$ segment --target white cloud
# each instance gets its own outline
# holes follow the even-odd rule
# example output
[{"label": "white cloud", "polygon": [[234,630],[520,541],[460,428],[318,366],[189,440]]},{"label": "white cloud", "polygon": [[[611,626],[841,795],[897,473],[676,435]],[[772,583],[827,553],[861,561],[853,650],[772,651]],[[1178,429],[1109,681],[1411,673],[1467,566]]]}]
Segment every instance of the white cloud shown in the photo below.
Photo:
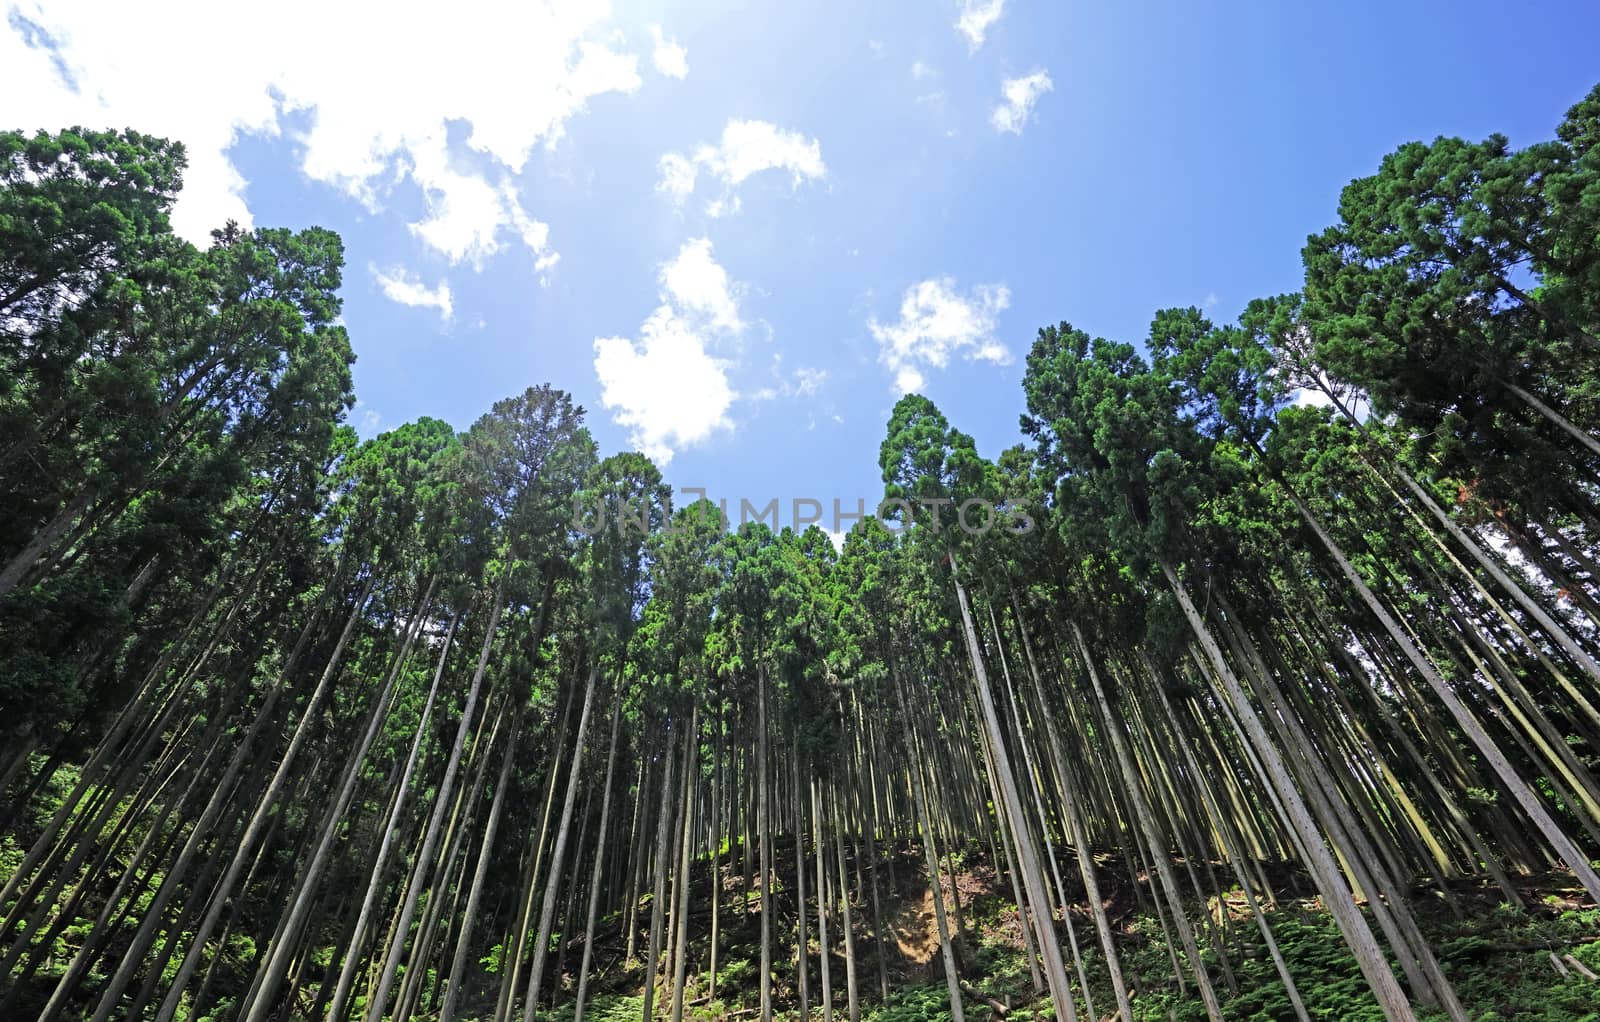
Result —
[{"label": "white cloud", "polygon": [[429,215],[407,226],[414,235],[454,264],[466,261],[478,268],[502,249],[501,235],[509,232],[535,256],[537,272],[549,268],[560,256],[549,248],[549,226],[529,215],[518,200],[514,187],[507,180],[496,187],[480,176],[453,169],[442,140],[421,140],[412,147],[412,177],[423,187]]},{"label": "white cloud", "polygon": [[369,438],[376,435],[379,431],[383,418],[381,413],[364,402],[357,400],[351,411],[353,416],[358,412],[360,413],[357,428],[358,432],[361,436]]},{"label": "white cloud", "polygon": [[957,30],[968,39],[970,49],[975,52],[983,45],[988,31],[999,19],[1003,12],[1005,0],[962,0],[960,14],[956,23]]},{"label": "white cloud", "polygon": [[452,293],[447,281],[441,280],[436,287],[430,288],[403,267],[395,267],[385,271],[373,266],[368,268],[386,297],[406,306],[437,309],[444,320],[450,320],[453,310]]},{"label": "white cloud", "polygon": [[668,305],[661,305],[642,326],[639,344],[623,337],[597,338],[595,342],[595,368],[601,384],[601,399],[619,424],[629,429],[632,443],[661,466],[669,462],[678,448],[703,441],[717,430],[731,425],[726,413],[735,396],[729,383],[725,364],[708,353],[702,337]]},{"label": "white cloud", "polygon": [[769,122],[730,120],[725,127],[720,147],[703,146],[697,152],[696,161],[706,165],[731,185],[737,185],[755,174],[768,169],[788,170],[796,187],[805,179],[821,179],[827,172],[821,157],[819,142],[815,139],[806,139],[800,132],[783,131]]},{"label": "white cloud", "polygon": [[[549,267],[548,228],[524,211],[511,184],[538,144],[554,144],[592,97],[639,88],[638,57],[613,49],[608,3],[546,1],[508,6],[487,0],[463,0],[431,15],[370,4],[283,0],[266,16],[249,19],[245,44],[235,7],[196,0],[159,0],[138,4],[99,0],[68,4],[22,0],[0,30],[0,124],[55,130],[70,124],[125,126],[185,142],[190,162],[173,220],[178,232],[201,243],[228,218],[251,225],[244,180],[227,151],[244,136],[278,137],[294,119],[309,125],[293,137],[305,176],[343,191],[376,211],[401,182],[416,186],[424,195],[425,215],[411,227],[418,239],[451,260],[478,263],[499,251],[503,234],[521,243]],[[450,124],[468,125],[464,144],[446,141]]]},{"label": "white cloud", "polygon": [[820,368],[802,367],[787,375],[782,372],[782,354],[774,354],[770,373],[774,382],[747,394],[752,401],[763,402],[784,398],[798,398],[811,396],[820,392],[830,375],[827,369]]},{"label": "white cloud", "polygon": [[684,79],[688,74],[687,50],[674,40],[665,40],[660,26],[652,25],[649,30],[653,43],[652,61],[656,70],[663,75],[677,79]]},{"label": "white cloud", "polygon": [[725,126],[720,142],[716,145],[702,144],[689,156],[679,153],[668,153],[659,160],[657,190],[667,194],[676,202],[682,203],[695,191],[700,170],[704,170],[722,182],[723,195],[708,202],[708,211],[713,217],[739,211],[739,200],[733,191],[750,177],[767,170],[787,170],[794,188],[806,181],[823,179],[827,172],[818,140],[793,131],[786,131],[766,121],[730,119]]},{"label": "white cloud", "polygon": [[737,304],[738,288],[714,259],[710,241],[703,238],[686,242],[674,258],[660,266],[661,303],[641,326],[639,342],[623,337],[596,338],[594,366],[601,385],[601,399],[618,424],[628,429],[634,446],[663,466],[679,449],[701,443],[718,430],[732,426],[727,412],[737,396],[728,378],[733,364],[713,351],[732,342],[743,327]]},{"label": "white cloud", "polygon": [[735,298],[725,269],[713,259],[710,239],[700,238],[685,243],[676,257],[662,266],[659,277],[666,297],[679,309],[704,315],[715,330],[732,333],[742,329]]},{"label": "white cloud", "polygon": [[794,373],[793,391],[796,396],[807,396],[817,393],[828,378],[829,374],[826,369],[808,368],[800,368]]},{"label": "white cloud", "polygon": [[997,131],[1021,134],[1024,125],[1030,117],[1035,104],[1043,94],[1052,91],[1053,84],[1047,72],[1040,70],[1026,76],[1004,80],[1002,87],[1003,102],[992,111],[991,123]]},{"label": "white cloud", "polygon": [[539,274],[539,279],[541,286],[548,286],[550,281],[549,271],[560,261],[560,254],[552,251],[539,256],[534,262],[534,271]]},{"label": "white cloud", "polygon": [[737,214],[742,208],[742,203],[738,195],[732,195],[710,200],[706,204],[706,214],[713,218],[719,218],[728,215]]},{"label": "white cloud", "polygon": [[921,80],[928,78],[934,75],[936,71],[923,61],[919,59],[912,64],[910,71],[911,75],[914,79]]},{"label": "white cloud", "polygon": [[943,369],[955,353],[966,359],[1003,364],[1011,362],[1011,353],[995,336],[996,316],[1010,305],[1010,290],[1003,284],[978,285],[965,297],[961,296],[952,277],[926,279],[908,288],[903,295],[898,323],[884,324],[873,318],[868,328],[879,345],[879,361],[895,374],[895,388],[903,394],[922,389],[927,380],[920,366]]},{"label": "white cloud", "polygon": [[698,168],[692,161],[678,153],[668,153],[658,160],[658,176],[657,191],[666,193],[676,202],[683,202],[693,193],[698,175]]}]

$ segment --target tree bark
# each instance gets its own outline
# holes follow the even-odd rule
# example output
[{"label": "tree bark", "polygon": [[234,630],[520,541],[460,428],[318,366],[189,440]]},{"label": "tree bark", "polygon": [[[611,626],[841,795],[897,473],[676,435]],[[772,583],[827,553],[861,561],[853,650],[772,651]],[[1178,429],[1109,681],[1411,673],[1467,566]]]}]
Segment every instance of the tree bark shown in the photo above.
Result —
[{"label": "tree bark", "polygon": [[[587,996],[602,878],[608,844],[606,838],[612,798],[612,786],[615,767],[623,699],[620,670],[615,694],[600,817],[597,831],[600,836],[596,849],[589,894],[583,950],[575,999],[573,1022],[583,1022]],[[442,1016],[440,1022],[450,1022],[450,1018]]]},{"label": "tree bark", "polygon": [[580,768],[599,670],[599,662],[597,657],[587,680],[562,810],[550,863],[530,970],[530,977],[523,1012],[524,1022],[532,1022],[539,1002],[544,971],[566,845],[581,772]]},{"label": "tree bark", "polygon": [[989,731],[1006,814],[1010,820],[1023,873],[1024,887],[1038,934],[1057,1018],[1062,1020],[1076,1018],[1076,1005],[1063,966],[1063,959],[1055,933],[1036,849],[1022,809],[1014,774],[1005,747],[974,626],[966,590],[956,573],[960,570],[952,552],[952,578],[961,612],[963,628],[984,723]]},{"label": "tree bark", "polygon": [[[266,790],[261,796],[245,833],[213,898],[212,904],[193,937],[178,976],[179,981],[186,981],[193,968],[239,874],[281,791],[311,724],[315,720],[337,674],[345,649],[375,584],[375,579],[369,578],[361,590],[320,679],[308,702],[289,744]],[[92,1022],[105,1022],[116,1008],[122,993],[137,970],[152,939],[163,908],[199,847],[199,838],[211,824],[203,817],[167,877],[169,889],[164,896],[158,891],[158,903],[147,908],[144,921],[96,1007]],[[181,991],[180,982],[174,982],[173,991]]]},{"label": "tree bark", "polygon": [[651,921],[648,956],[644,966],[644,987],[642,1013],[643,1022],[652,1022],[658,966],[661,952],[664,899],[666,892],[667,857],[671,853],[669,836],[676,776],[676,757],[669,723],[669,730],[663,753],[665,774],[656,831],[654,885],[651,901]]},{"label": "tree bark", "polygon": [[[485,670],[503,607],[502,591],[497,585],[491,596],[492,603],[479,660],[466,698],[450,755],[436,796],[434,809],[415,864],[405,902],[397,916],[396,934],[385,960],[381,977],[370,1001],[365,1016],[366,1022],[380,1022],[387,1008],[393,984],[425,878],[431,866],[439,833],[452,796],[466,738],[471,728]],[[243,1022],[261,1022],[261,1016],[246,1016]]]},{"label": "tree bark", "polygon": [[1390,968],[1348,889],[1281,757],[1272,743],[1242,688],[1171,564],[1163,560],[1160,566],[1184,614],[1219,679],[1279,801],[1287,821],[1299,839],[1313,877],[1389,1022],[1416,1022],[1412,1007]]}]

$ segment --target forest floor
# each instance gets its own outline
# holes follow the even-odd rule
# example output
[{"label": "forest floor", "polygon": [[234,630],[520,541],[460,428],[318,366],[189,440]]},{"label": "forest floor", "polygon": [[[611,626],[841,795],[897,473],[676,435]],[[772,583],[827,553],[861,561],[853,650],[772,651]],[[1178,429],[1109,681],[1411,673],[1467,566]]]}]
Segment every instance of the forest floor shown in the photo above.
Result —
[{"label": "forest floor", "polygon": [[[1517,912],[1501,903],[1497,889],[1461,884],[1416,891],[1411,906],[1473,1022],[1519,1019],[1600,1021],[1600,910],[1583,907],[1570,875],[1522,877],[1526,909]],[[889,886],[887,857],[879,862],[880,916],[888,933],[882,943],[873,938],[871,901],[851,904],[863,1022],[949,1022],[950,1011],[931,893],[922,879],[920,850],[907,844],[893,852],[895,887]],[[1008,881],[999,888],[985,856],[958,859],[957,876],[964,930],[956,942],[969,1022],[1029,1022],[1051,1016],[1048,995],[1034,994]],[[1285,871],[1269,877],[1278,890],[1277,906],[1266,915],[1309,1013],[1318,1020],[1383,1019],[1328,913],[1307,893],[1305,880]],[[741,872],[724,868],[716,992],[692,964],[709,962],[709,872],[702,863],[692,890],[691,974],[686,985],[684,1018],[694,1022],[757,1018],[759,1000],[760,924],[758,891],[745,902]],[[1138,1022],[1204,1020],[1205,1010],[1189,973],[1180,982],[1146,887],[1137,894],[1121,862],[1102,857],[1101,881]],[[1294,1019],[1292,1007],[1241,892],[1188,906],[1203,958],[1228,1020]],[[598,979],[587,1022],[635,1022],[641,1013],[643,972],[637,961],[622,961],[622,949],[596,946],[597,961],[614,963]],[[774,886],[773,997],[777,1016],[798,1020],[799,993],[794,948],[798,921],[794,888]],[[1072,922],[1089,982],[1092,1017],[1076,979],[1072,985],[1082,1019],[1112,1020],[1116,1007],[1089,910],[1081,904]],[[828,921],[833,1014],[847,1022],[846,969],[837,916]],[[815,908],[807,919],[810,1022],[824,1019]],[[570,976],[561,977],[568,988],[552,1022],[571,1022]],[[670,1012],[670,982],[658,986],[658,1018]],[[886,1001],[880,994],[879,953],[890,991]],[[1430,1021],[1447,1016],[1418,1004],[1419,1017]],[[1070,945],[1065,925],[1057,924],[1064,952]],[[1210,928],[1226,947],[1225,964]]]}]

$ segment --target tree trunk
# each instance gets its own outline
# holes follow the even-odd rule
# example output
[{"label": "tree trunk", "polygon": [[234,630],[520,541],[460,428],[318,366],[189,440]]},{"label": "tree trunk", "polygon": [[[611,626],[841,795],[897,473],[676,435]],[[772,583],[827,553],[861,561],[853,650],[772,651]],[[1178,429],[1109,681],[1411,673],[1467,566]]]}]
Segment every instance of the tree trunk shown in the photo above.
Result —
[{"label": "tree trunk", "polygon": [[[623,700],[622,675],[619,670],[617,688],[615,693],[610,737],[598,830],[599,838],[596,849],[588,900],[583,951],[575,1000],[573,1022],[583,1022],[590,972],[601,885],[607,847],[607,826],[610,815],[613,776],[615,768]],[[440,1022],[450,1022],[449,1016],[441,1016]]]},{"label": "tree trunk", "polygon": [[1390,1022],[1416,1022],[1413,1010],[1347,887],[1281,757],[1203,620],[1171,564],[1162,560],[1161,568],[1202,648],[1223,685],[1237,717],[1258,758],[1288,822],[1299,839],[1315,881],[1353,953],[1362,972]]},{"label": "tree trunk", "polygon": [[[419,602],[384,684],[375,699],[366,729],[348,761],[333,805],[327,813],[315,851],[298,879],[295,896],[287,912],[286,939],[269,949],[256,998],[257,1002],[270,1005],[275,1001],[277,990],[287,970],[297,935],[313,906],[322,872],[326,868],[337,828],[353,797],[363,762],[387,714],[394,687],[407,660],[433,594],[436,580],[430,579],[426,591]],[[260,1017],[256,1012],[246,1012],[246,1019]]]},{"label": "tree trunk", "polygon": [[[1203,783],[1197,783],[1198,787],[1210,811],[1219,821],[1217,832],[1224,846],[1224,852],[1237,871],[1241,889],[1296,1015],[1297,1022],[1310,1022],[1309,1016],[1273,933],[1243,871],[1241,854],[1232,841],[1223,810],[1209,787]],[[1198,764],[1164,690],[1157,684],[1156,691],[1173,729],[1181,753],[1190,770],[1198,780],[1202,775]]]},{"label": "tree trunk", "polygon": [[[360,962],[367,928],[383,886],[383,878],[400,819],[403,815],[420,751],[436,701],[438,691],[461,615],[457,612],[453,615],[440,651],[432,681],[419,718],[401,775],[396,784],[394,797],[370,871],[368,883],[353,932],[348,943],[327,1018],[335,1022],[344,1022],[349,994]],[[168,1014],[157,1022],[171,1022]]]},{"label": "tree trunk", "polygon": [[685,993],[687,958],[689,893],[691,884],[690,867],[697,801],[698,781],[698,705],[691,713],[691,722],[685,745],[681,848],[677,869],[677,901],[674,911],[673,968],[671,1022],[682,1022]]},{"label": "tree trunk", "polygon": [[[188,978],[240,872],[250,853],[282,788],[311,724],[315,720],[337,674],[345,649],[375,584],[375,579],[370,578],[363,586],[336,645],[267,789],[262,796],[229,866],[213,897],[212,905],[196,931],[179,973],[179,981]],[[137,970],[151,941],[165,903],[175,891],[176,884],[198,850],[200,837],[211,825],[203,817],[167,877],[171,890],[157,896],[158,902],[147,908],[144,921],[97,1005],[93,1022],[105,1022],[116,1008],[123,991]],[[168,997],[175,996],[182,988],[176,981]]]},{"label": "tree trunk", "polygon": [[505,795],[515,758],[527,701],[518,699],[495,787],[495,792],[479,850],[479,854],[448,977],[448,982],[439,1013],[439,1022],[452,1022],[465,983],[468,958],[482,892],[491,862]]},{"label": "tree trunk", "polygon": [[917,819],[922,833],[923,845],[951,1010],[952,1022],[964,1022],[965,1018],[959,978],[940,886],[940,876],[934,831],[931,823],[927,797],[921,773],[917,766],[918,758],[914,733],[911,728],[907,703],[897,677],[893,683],[904,727],[904,740],[912,778]]},{"label": "tree trunk", "polygon": [[1447,711],[1491,768],[1505,789],[1533,823],[1559,857],[1573,872],[1593,900],[1600,903],[1600,877],[1589,864],[1589,857],[1578,848],[1555,821],[1531,787],[1519,774],[1473,714],[1462,702],[1432,663],[1423,655],[1372,591],[1336,542],[1300,498],[1290,494],[1301,516],[1334,560],[1339,569],[1408,660],[1443,704]]},{"label": "tree trunk", "polygon": [[797,977],[800,1002],[800,1018],[808,1021],[810,1016],[809,961],[809,938],[806,909],[806,871],[804,851],[804,816],[805,802],[797,796],[800,789],[800,777],[798,743],[790,743],[791,787],[796,794],[793,805],[797,906],[797,934],[796,947]]},{"label": "tree trunk", "polygon": [[[497,584],[491,596],[492,604],[479,660],[465,701],[452,748],[435,799],[435,806],[412,873],[412,880],[397,919],[396,934],[385,960],[381,976],[365,1013],[366,1022],[379,1022],[384,1016],[424,880],[432,864],[437,841],[447,808],[450,804],[466,738],[471,728],[485,670],[503,607],[502,592]],[[260,1016],[247,1016],[242,1022],[261,1022]]]},{"label": "tree trunk", "polygon": [[0,599],[15,589],[34,566],[72,527],[89,508],[95,496],[92,490],[85,488],[69,500],[46,525],[37,532],[23,548],[0,569]]},{"label": "tree trunk", "polygon": [[813,777],[809,783],[813,825],[813,840],[816,862],[816,894],[819,942],[820,975],[823,1022],[833,1022],[830,956],[827,920],[827,903],[831,899],[825,873],[826,849],[823,833],[822,809],[820,803],[818,781]]},{"label": "tree trunk", "polygon": [[644,985],[642,1015],[643,1022],[652,1022],[657,974],[662,941],[663,903],[666,892],[667,857],[670,853],[670,823],[673,812],[676,771],[676,759],[669,722],[669,729],[662,756],[665,774],[656,831],[654,883],[651,901],[651,920],[648,955],[644,968],[643,979]]},{"label": "tree trunk", "polygon": [[1064,969],[1062,956],[1051,919],[1049,904],[1031,831],[1027,826],[1011,765],[1005,747],[974,626],[966,590],[957,573],[959,568],[952,553],[952,578],[961,612],[964,634],[976,684],[984,723],[989,731],[1006,814],[1010,820],[1024,879],[1024,887],[1039,937],[1057,1018],[1063,1020],[1076,1018],[1076,1007]]},{"label": "tree trunk", "polygon": [[766,675],[765,664],[757,667],[757,688],[758,718],[757,723],[758,793],[761,887],[761,947],[760,1014],[762,1022],[771,1022],[772,1016],[772,950],[771,945],[773,917],[772,901],[771,820],[768,769],[768,741]]},{"label": "tree trunk", "polygon": [[843,821],[838,804],[838,797],[836,792],[832,800],[834,840],[838,865],[839,889],[842,920],[842,928],[845,944],[846,980],[850,1022],[860,1022],[859,997],[857,979],[855,944],[849,898],[848,878],[843,839]]},{"label": "tree trunk", "polygon": [[538,894],[538,879],[541,873],[558,784],[559,773],[572,713],[577,704],[576,692],[566,701],[551,756],[551,762],[546,781],[546,796],[529,869],[526,875],[520,913],[515,926],[515,938],[509,950],[510,966],[503,972],[500,1002],[497,1006],[496,1019],[509,1021],[514,1013],[517,990],[520,984],[521,972],[533,921],[533,907]]},{"label": "tree trunk", "polygon": [[1132,807],[1136,825],[1140,830],[1167,899],[1168,908],[1210,1019],[1214,1022],[1221,1022],[1221,1010],[1203,963],[1188,920],[1179,898],[1179,888],[1169,860],[1167,843],[1159,832],[1120,728],[1112,712],[1101,681],[1079,632],[1075,629],[1080,654],[1094,690],[1125,784],[1125,789]]},{"label": "tree trunk", "polygon": [[1089,903],[1121,1018],[1131,1021],[1133,1012],[1104,901],[1099,888],[1097,870],[1089,840],[1072,788],[1067,757],[1038,667],[1019,604],[1013,591],[1013,606],[1038,704],[1044,717],[1046,733],[1058,780],[1058,790],[1065,810],[1066,840],[1073,844],[1086,897]]},{"label": "tree trunk", "polygon": [[540,997],[545,962],[547,955],[564,856],[581,771],[580,767],[599,669],[599,662],[597,657],[587,680],[562,810],[550,863],[530,970],[530,977],[523,1012],[524,1022],[532,1022]]}]

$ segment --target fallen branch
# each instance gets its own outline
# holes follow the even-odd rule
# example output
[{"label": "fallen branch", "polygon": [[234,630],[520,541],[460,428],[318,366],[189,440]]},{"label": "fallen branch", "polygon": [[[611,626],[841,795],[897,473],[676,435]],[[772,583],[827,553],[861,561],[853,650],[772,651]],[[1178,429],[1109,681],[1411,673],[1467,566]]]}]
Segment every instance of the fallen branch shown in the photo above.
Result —
[{"label": "fallen branch", "polygon": [[999,1018],[1005,1018],[1010,1010],[1009,1006],[979,990],[963,979],[959,985],[969,995],[987,1004]]},{"label": "fallen branch", "polygon": [[1564,954],[1563,957],[1570,967],[1591,981],[1600,981],[1600,977],[1579,960],[1570,954]]},{"label": "fallen branch", "polygon": [[1494,944],[1483,944],[1464,949],[1451,957],[1456,958],[1467,958],[1499,953],[1510,953],[1548,951],[1555,947],[1564,947],[1600,941],[1600,934],[1569,937],[1562,937],[1534,943]]}]

